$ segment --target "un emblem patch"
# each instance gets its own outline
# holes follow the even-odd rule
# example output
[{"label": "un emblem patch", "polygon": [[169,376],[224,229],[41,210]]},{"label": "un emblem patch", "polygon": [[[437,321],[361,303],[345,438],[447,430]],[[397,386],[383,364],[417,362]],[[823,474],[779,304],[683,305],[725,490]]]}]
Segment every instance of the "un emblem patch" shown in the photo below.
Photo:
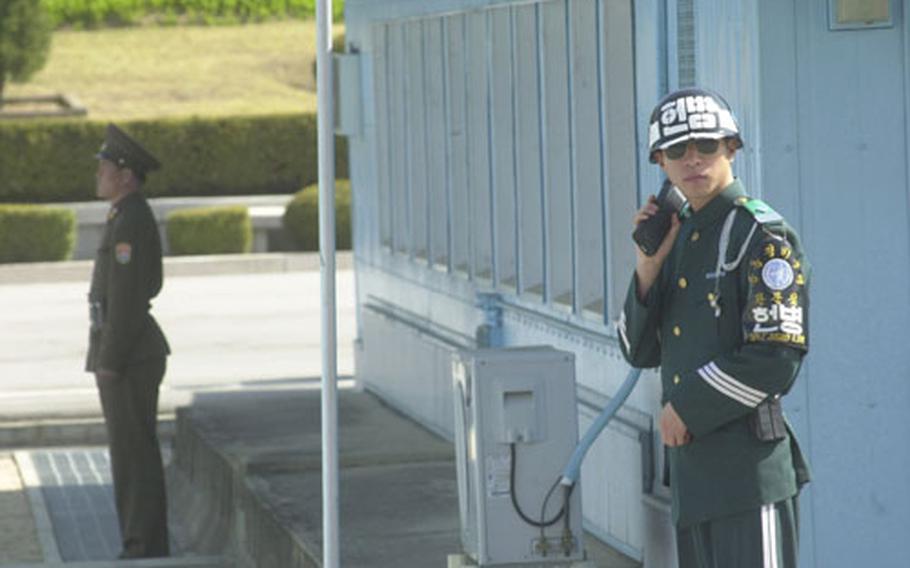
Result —
[{"label": "un emblem patch", "polygon": [[786,260],[776,258],[768,261],[762,269],[762,280],[767,287],[772,290],[779,291],[787,289],[793,284],[795,276],[792,268]]}]

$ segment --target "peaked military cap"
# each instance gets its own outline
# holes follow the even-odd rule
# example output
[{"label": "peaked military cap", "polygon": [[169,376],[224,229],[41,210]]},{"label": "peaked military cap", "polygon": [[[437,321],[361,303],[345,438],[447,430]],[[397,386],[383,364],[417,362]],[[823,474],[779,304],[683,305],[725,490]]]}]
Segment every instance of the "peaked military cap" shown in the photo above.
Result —
[{"label": "peaked military cap", "polygon": [[115,163],[120,167],[125,167],[134,171],[140,177],[144,177],[149,172],[160,168],[161,164],[153,155],[118,127],[111,123],[107,127],[105,139],[96,156],[97,159],[105,159]]}]

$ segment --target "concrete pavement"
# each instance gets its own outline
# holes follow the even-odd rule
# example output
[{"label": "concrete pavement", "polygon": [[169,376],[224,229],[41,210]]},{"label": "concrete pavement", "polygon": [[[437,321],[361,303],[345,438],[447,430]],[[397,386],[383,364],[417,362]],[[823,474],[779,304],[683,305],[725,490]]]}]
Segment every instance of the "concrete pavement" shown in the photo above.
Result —
[{"label": "concrete pavement", "polygon": [[[305,568],[322,565],[320,392],[302,390],[197,394],[193,404],[178,411],[171,486],[175,492],[175,504],[186,524],[191,548],[209,553],[223,552],[224,545],[241,566],[265,568]],[[339,395],[339,460],[341,565],[347,568],[427,568],[447,566],[447,557],[461,552],[454,446],[389,407],[371,394],[343,388]],[[637,565],[588,537],[586,547],[593,566],[608,568],[633,568]]]},{"label": "concrete pavement", "polygon": [[[319,256],[315,253],[273,253],[269,254],[240,254],[181,256],[164,257],[165,278],[184,276],[208,276],[222,274],[247,274],[310,271],[319,271]],[[92,261],[68,261],[60,262],[0,264],[0,285],[11,284],[22,284],[55,283],[71,281],[89,283],[91,277]],[[336,267],[340,272],[350,270],[352,266],[352,257],[350,252],[339,252],[336,257]]]},{"label": "concrete pavement", "polygon": [[3,513],[0,517],[0,565],[23,562],[40,562],[44,559],[37,529],[26,492],[16,464],[11,454],[0,454],[0,509]]},{"label": "concrete pavement", "polygon": [[[165,260],[166,281],[162,292],[153,302],[153,313],[167,335],[173,351],[162,389],[160,411],[168,417],[176,407],[189,402],[195,392],[213,389],[243,389],[255,384],[277,384],[320,375],[320,285],[318,254],[306,253],[204,257],[170,257]],[[101,415],[93,378],[83,371],[88,329],[86,298],[91,262],[0,265],[0,421],[19,422],[40,420],[50,429],[55,421],[95,420]],[[339,256],[337,316],[338,320],[339,374],[353,374],[354,306],[354,280],[348,252]]]},{"label": "concrete pavement", "polygon": [[[236,392],[254,386],[258,389],[283,388],[307,381],[302,378],[319,374],[319,324],[319,274],[319,259],[317,253],[254,255],[221,255],[213,257],[169,257],[165,259],[166,284],[153,310],[168,333],[174,351],[161,396],[161,430],[164,441],[172,440],[174,408],[191,401],[195,393],[213,390]],[[87,326],[86,295],[92,262],[74,262],[0,265],[0,448],[25,448],[40,446],[104,445],[106,437],[93,379],[83,371]],[[24,485],[20,469],[10,453],[0,457],[0,563],[52,561],[35,542],[57,538],[49,522],[36,523],[43,507],[29,506],[29,494],[41,493],[40,484]],[[346,373],[352,372],[353,288],[350,253],[338,254],[339,370]]]},{"label": "concrete pavement", "polygon": [[[164,417],[176,415],[176,421],[164,420],[164,429],[175,445],[169,484],[178,540],[205,558],[190,561],[201,565],[225,554],[239,566],[290,568],[321,565],[321,440],[319,414],[319,277],[314,257],[269,256],[249,259],[216,259],[208,264],[167,259],[168,279],[154,309],[174,348],[161,398]],[[343,381],[340,399],[342,556],[344,567],[444,567],[447,555],[459,552],[457,494],[452,446],[367,393],[360,393],[351,380]],[[93,436],[103,436],[94,384],[82,370],[86,329],[87,263],[71,263],[67,266],[33,267],[31,280],[23,278],[28,269],[0,267],[0,366],[0,443],[99,443]],[[353,272],[344,269],[338,274],[339,372],[343,375],[353,372],[352,344],[355,334]],[[587,547],[597,566],[620,568],[637,566],[589,538]],[[230,261],[246,267],[270,267],[254,274],[231,274]],[[126,563],[106,563],[90,567],[120,566]]]}]

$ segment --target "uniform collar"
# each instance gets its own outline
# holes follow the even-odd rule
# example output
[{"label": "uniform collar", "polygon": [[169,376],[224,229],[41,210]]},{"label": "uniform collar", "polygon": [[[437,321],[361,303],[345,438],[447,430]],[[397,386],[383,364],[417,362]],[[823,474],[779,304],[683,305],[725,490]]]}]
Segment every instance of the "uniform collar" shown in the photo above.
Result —
[{"label": "uniform collar", "polygon": [[690,212],[689,219],[697,228],[702,229],[717,222],[735,206],[736,199],[746,195],[745,190],[741,182],[737,178],[709,202],[700,210],[696,212],[689,209]]},{"label": "uniform collar", "polygon": [[119,200],[110,207],[107,218],[109,221],[116,217],[119,213],[129,202],[133,201],[140,192],[139,191],[135,191],[126,195]]}]

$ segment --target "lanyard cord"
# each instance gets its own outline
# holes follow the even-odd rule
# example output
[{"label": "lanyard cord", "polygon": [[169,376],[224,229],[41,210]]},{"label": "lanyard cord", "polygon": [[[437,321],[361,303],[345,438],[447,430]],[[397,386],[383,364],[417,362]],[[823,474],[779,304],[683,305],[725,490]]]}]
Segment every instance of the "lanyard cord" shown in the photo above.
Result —
[{"label": "lanyard cord", "polygon": [[754,222],[735,260],[729,263],[725,262],[731,234],[737,212],[737,208],[733,208],[727,215],[718,243],[718,254],[715,272],[714,271],[715,282],[713,295],[711,296],[710,304],[713,309],[716,318],[720,317],[721,313],[720,298],[720,279],[727,273],[734,271],[739,265],[744,257],[753,236],[760,223]]}]

